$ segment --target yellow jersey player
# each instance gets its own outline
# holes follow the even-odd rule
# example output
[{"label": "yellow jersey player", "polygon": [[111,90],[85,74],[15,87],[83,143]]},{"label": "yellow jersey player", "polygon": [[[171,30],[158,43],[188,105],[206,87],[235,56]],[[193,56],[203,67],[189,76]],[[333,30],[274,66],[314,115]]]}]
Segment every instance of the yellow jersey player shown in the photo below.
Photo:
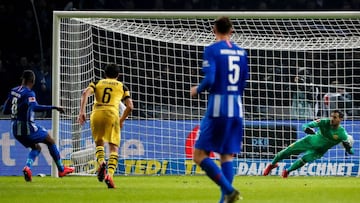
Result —
[{"label": "yellow jersey player", "polygon": [[[93,94],[95,95],[95,99],[92,112],[90,118],[90,126],[92,131],[92,135],[96,146],[96,158],[99,165],[97,172],[98,181],[102,182],[105,178],[105,182],[109,188],[115,188],[113,180],[113,176],[118,164],[118,153],[120,141],[120,130],[123,126],[125,120],[133,109],[133,103],[131,98],[129,89],[121,82],[117,80],[120,70],[118,66],[114,64],[110,64],[105,67],[105,78],[96,82],[91,82],[87,88],[83,92],[81,98],[80,111],[78,117],[78,121],[82,126],[86,120],[86,106],[88,101],[88,97]],[[107,164],[105,158],[105,153],[104,146],[108,142],[110,154]],[[126,107],[121,116],[119,116],[119,107],[122,101],[125,103]]]}]

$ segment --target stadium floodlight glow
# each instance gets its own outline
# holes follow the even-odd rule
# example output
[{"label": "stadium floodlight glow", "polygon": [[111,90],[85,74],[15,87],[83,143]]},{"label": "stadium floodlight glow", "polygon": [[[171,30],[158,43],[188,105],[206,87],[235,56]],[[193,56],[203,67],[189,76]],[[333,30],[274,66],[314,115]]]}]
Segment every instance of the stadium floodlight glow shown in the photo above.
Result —
[{"label": "stadium floodlight glow", "polygon": [[[214,41],[212,29],[214,19],[220,16],[230,16],[234,23],[233,41],[248,50],[250,71],[250,79],[244,95],[245,131],[242,154],[236,156],[237,174],[261,175],[261,170],[273,155],[304,134],[300,129],[303,123],[319,117],[327,116],[332,108],[341,108],[347,113],[343,125],[356,141],[360,138],[359,110],[360,74],[360,27],[359,12],[144,12],[78,11],[55,11],[53,15],[53,58],[52,62],[53,84],[53,104],[63,106],[67,113],[63,115],[53,112],[53,133],[66,164],[75,164],[77,174],[91,174],[95,173],[94,149],[89,122],[82,128],[76,121],[79,109],[81,93],[91,81],[99,80],[103,77],[102,68],[106,63],[118,63],[122,68],[122,73],[119,79],[130,88],[135,107],[134,111],[125,123],[119,150],[120,159],[117,174],[193,174],[201,171],[191,161],[192,148],[206,105],[206,94],[191,100],[189,93],[190,87],[199,83],[201,77],[202,48]],[[354,163],[357,168],[359,156],[345,157],[342,147],[337,147],[330,150],[318,163],[323,164]],[[338,93],[326,94],[341,89],[353,97],[349,100],[342,100]],[[93,97],[87,107],[87,117],[89,119]],[[359,142],[355,142],[354,147],[355,151],[359,151]],[[57,173],[54,166],[53,175]],[[256,169],[251,169],[254,163]]]}]

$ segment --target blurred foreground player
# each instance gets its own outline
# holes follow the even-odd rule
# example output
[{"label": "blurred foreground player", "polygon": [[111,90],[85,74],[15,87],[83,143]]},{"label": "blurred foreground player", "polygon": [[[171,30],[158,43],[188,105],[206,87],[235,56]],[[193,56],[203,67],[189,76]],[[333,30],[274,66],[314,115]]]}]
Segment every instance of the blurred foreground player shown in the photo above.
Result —
[{"label": "blurred foreground player", "polygon": [[[239,154],[243,132],[243,115],[242,96],[248,77],[247,52],[229,40],[232,32],[232,23],[228,17],[221,17],[215,21],[213,30],[216,38],[216,42],[206,47],[204,51],[202,69],[205,75],[205,77],[198,86],[192,87],[190,91],[191,96],[194,97],[202,92],[206,90],[209,92],[207,110],[200,124],[200,134],[195,146],[193,161],[197,164],[206,172],[207,176],[220,186],[222,194],[219,202],[229,203],[237,201],[240,197],[240,193],[232,185],[234,175],[233,160],[233,154]],[[212,151],[220,154],[221,167],[220,169],[208,155]]]}]

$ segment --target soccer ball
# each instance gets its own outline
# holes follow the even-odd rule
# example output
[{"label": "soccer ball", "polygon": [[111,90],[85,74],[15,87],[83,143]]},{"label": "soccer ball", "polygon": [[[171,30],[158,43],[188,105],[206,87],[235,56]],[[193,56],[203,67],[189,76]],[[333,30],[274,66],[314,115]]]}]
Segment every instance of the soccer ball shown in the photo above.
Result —
[{"label": "soccer ball", "polygon": [[[351,147],[352,147],[354,143],[354,139],[353,136],[348,134],[347,137],[348,137],[347,142],[349,142]],[[341,141],[341,146],[344,147],[342,142]]]}]

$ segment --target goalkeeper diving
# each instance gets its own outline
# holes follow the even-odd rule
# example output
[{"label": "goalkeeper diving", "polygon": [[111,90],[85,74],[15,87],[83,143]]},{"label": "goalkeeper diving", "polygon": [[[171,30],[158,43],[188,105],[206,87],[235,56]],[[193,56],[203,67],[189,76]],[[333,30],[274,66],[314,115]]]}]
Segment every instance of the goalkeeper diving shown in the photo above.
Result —
[{"label": "goalkeeper diving", "polygon": [[[354,154],[354,151],[352,147],[353,141],[352,137],[346,132],[345,128],[340,125],[344,117],[344,113],[338,110],[333,110],[331,114],[330,118],[325,118],[316,120],[303,125],[303,129],[307,136],[293,143],[278,153],[276,155],[270,164],[264,169],[263,175],[266,176],[270,173],[272,169],[276,168],[278,166],[278,162],[293,155],[303,154],[300,158],[295,161],[289,168],[285,169],[282,173],[282,178],[288,178],[289,173],[305,165],[306,163],[311,162],[322,157],[329,149],[338,144],[342,143],[343,147],[345,148],[346,154]],[[316,128],[319,129],[315,132],[312,128]]]}]

